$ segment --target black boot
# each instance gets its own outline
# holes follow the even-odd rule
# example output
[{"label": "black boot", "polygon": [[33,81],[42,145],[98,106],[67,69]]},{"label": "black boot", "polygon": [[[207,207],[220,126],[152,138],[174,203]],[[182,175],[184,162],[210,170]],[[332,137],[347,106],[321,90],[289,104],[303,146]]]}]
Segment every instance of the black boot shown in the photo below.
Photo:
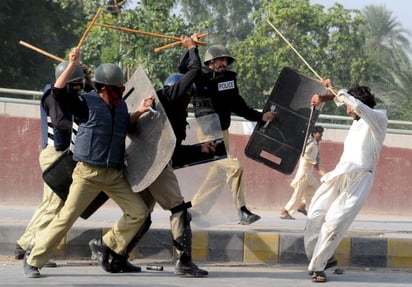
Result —
[{"label": "black boot", "polygon": [[24,257],[26,252],[27,251],[23,249],[20,245],[16,243],[15,254],[15,259],[20,260],[24,259]]},{"label": "black boot", "polygon": [[111,262],[111,273],[134,273],[141,272],[141,267],[131,264],[128,260],[128,256],[126,255],[113,254],[113,258]]},{"label": "black boot", "polygon": [[191,254],[192,246],[192,234],[190,225],[191,217],[187,210],[183,210],[175,213],[170,218],[173,236],[174,240],[174,244],[178,257],[175,267],[175,275],[184,275],[188,274],[195,277],[200,277],[208,275],[208,271],[199,268],[192,260]]},{"label": "black boot", "polygon": [[195,277],[201,277],[206,276],[208,275],[208,271],[199,268],[190,258],[184,262],[182,257],[177,260],[175,267],[175,274],[178,275],[184,275],[188,274]]},{"label": "black boot", "polygon": [[111,254],[111,249],[104,244],[102,240],[103,239],[93,239],[89,241],[89,246],[92,253],[92,258],[96,258],[99,265],[107,272],[111,272],[111,266],[109,262],[110,252]]},{"label": "black boot", "polygon": [[27,278],[38,278],[40,277],[40,273],[38,267],[33,266],[29,264],[28,265],[27,259],[30,255],[32,247],[33,246],[30,246],[25,253],[24,257],[23,255],[24,261],[24,267],[23,265],[24,272],[24,276]]},{"label": "black boot", "polygon": [[141,268],[132,264],[128,261],[128,256],[133,250],[144,235],[149,229],[152,223],[150,214],[149,214],[141,228],[138,231],[135,236],[128,245],[126,249],[126,255],[120,255],[113,252],[112,254],[113,258],[111,262],[111,273],[134,273],[141,272]]},{"label": "black boot", "polygon": [[262,218],[258,215],[253,213],[246,208],[246,206],[242,206],[239,211],[239,216],[240,220],[239,224],[246,225],[252,224],[253,223],[261,219]]}]

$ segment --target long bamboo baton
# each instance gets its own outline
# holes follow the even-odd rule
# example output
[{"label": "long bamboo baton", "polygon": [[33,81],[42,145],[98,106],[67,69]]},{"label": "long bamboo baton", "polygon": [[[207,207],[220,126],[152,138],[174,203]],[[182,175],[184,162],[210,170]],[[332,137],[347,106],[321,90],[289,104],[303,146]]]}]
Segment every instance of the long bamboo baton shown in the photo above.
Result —
[{"label": "long bamboo baton", "polygon": [[[305,64],[314,74],[319,80],[322,80],[322,78],[309,64],[300,54],[293,46],[282,34],[268,19],[267,21],[268,23],[275,31],[288,45],[296,54]],[[303,156],[304,155],[310,131],[310,124],[312,120],[315,108],[315,106],[312,106],[309,118],[309,120],[305,136],[304,144],[302,149],[301,156]],[[327,89],[332,92],[335,96],[337,94],[330,88]]]},{"label": "long bamboo baton", "polygon": [[160,38],[162,38],[174,40],[181,40],[178,37],[169,35],[155,33],[138,30],[122,27],[105,24],[100,23],[96,23],[93,25],[103,27],[120,31],[133,33],[150,36]]},{"label": "long bamboo baton", "polygon": [[[171,43],[165,45],[154,49],[155,53],[157,53],[161,51],[178,45],[182,43],[179,37],[179,41]],[[207,36],[208,34],[209,33],[199,34],[198,37],[199,39]],[[201,46],[205,46],[207,44],[204,42],[195,42],[196,44]]]},{"label": "long bamboo baton", "polygon": [[[138,30],[110,25],[100,23],[96,23],[93,25],[103,27],[120,31],[127,32],[150,36],[154,37],[161,38],[169,39],[177,41],[155,49],[155,52],[157,52],[157,49],[163,50],[164,49],[175,46],[181,43],[181,39],[178,37],[169,35],[161,34],[150,32]],[[194,42],[198,45],[205,46],[207,43],[199,41]],[[200,35],[204,35],[203,38],[206,35],[202,34]]]},{"label": "long bamboo baton", "polygon": [[88,34],[95,23],[102,9],[100,8],[99,8],[96,13],[91,22],[82,36],[77,46],[78,49],[82,46]]},{"label": "long bamboo baton", "polygon": [[41,54],[49,57],[57,61],[63,62],[65,60],[61,58],[45,51],[32,45],[27,43],[23,41],[19,41],[19,44],[31,49]]}]

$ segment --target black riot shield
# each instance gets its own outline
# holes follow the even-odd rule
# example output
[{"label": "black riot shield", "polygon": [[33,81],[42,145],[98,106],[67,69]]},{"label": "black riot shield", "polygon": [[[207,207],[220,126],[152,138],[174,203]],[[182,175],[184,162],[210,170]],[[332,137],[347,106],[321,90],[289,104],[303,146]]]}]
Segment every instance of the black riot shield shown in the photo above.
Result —
[{"label": "black riot shield", "polygon": [[319,93],[324,94],[326,90],[319,81],[311,78],[298,71],[285,66],[282,70],[272,91],[270,96],[264,106],[263,111],[273,110],[278,114],[272,122],[264,124],[260,123],[257,124],[251,136],[245,149],[245,154],[252,159],[268,166],[285,174],[291,174],[293,171],[300,157],[305,140],[307,131],[311,129],[318,117],[320,109],[313,110],[310,103],[312,95]]},{"label": "black riot shield", "polygon": [[[42,176],[45,183],[64,201],[66,201],[69,191],[70,186],[72,182],[72,174],[74,169],[76,165],[76,161],[73,160],[71,151],[68,149],[43,172]],[[89,218],[97,209],[107,201],[108,197],[104,192],[100,192],[92,202],[81,215],[82,218],[85,219]]]}]

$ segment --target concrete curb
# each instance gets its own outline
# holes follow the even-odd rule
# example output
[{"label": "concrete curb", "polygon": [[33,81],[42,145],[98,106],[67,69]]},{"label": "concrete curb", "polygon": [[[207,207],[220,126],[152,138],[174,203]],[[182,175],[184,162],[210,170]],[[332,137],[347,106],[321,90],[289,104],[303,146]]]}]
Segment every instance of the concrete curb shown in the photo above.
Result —
[{"label": "concrete curb", "polygon": [[[193,230],[192,251],[194,260],[200,262],[225,262],[249,264],[283,264],[306,265],[307,261],[304,251],[303,238],[302,233],[240,230]],[[335,254],[340,266],[382,268],[412,268],[412,238],[388,238],[364,235],[360,236],[352,235],[344,237]],[[74,226],[68,233],[56,252],[56,259],[67,260],[73,260],[90,259],[90,251],[87,243],[93,238],[98,238],[107,231],[107,227],[101,228],[78,227]],[[174,260],[174,254],[170,229],[154,228],[149,230],[139,243],[131,258],[162,260]],[[1,225],[0,230],[0,255],[14,257],[15,241],[24,231],[24,225]]]}]

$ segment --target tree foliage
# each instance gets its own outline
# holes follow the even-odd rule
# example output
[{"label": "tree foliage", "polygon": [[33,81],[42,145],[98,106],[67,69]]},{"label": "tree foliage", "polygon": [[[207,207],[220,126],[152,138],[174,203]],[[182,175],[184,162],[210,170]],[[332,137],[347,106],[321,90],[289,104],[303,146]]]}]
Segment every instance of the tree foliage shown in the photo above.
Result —
[{"label": "tree foliage", "polygon": [[190,0],[180,0],[179,3],[182,7],[181,11],[188,21],[192,23],[202,23],[207,26],[209,34],[209,40],[213,43],[219,43],[226,44],[245,39],[253,28],[253,24],[250,20],[251,13],[259,9],[262,1],[250,0],[228,0],[224,1],[218,0],[198,0],[194,1]]},{"label": "tree foliage", "polygon": [[[245,94],[254,95],[254,104],[261,105],[262,101],[272,88],[281,69],[286,66],[292,67],[314,78],[318,75],[334,79],[335,83],[340,86],[347,86],[364,80],[367,76],[365,72],[367,65],[362,53],[362,46],[365,39],[358,29],[363,20],[356,12],[344,9],[341,5],[336,4],[326,12],[322,5],[311,5],[308,0],[293,1],[285,0],[277,1],[269,1],[258,11],[254,15],[255,29],[245,40],[234,44],[231,51],[236,55],[238,64],[237,69],[242,89]],[[275,31],[269,23],[275,26],[301,56],[304,62]],[[315,75],[308,67],[304,61],[317,73]]]},{"label": "tree foliage", "polygon": [[[411,118],[410,113],[410,107],[411,99],[410,92],[412,75],[411,63],[407,53],[411,51],[409,39],[410,32],[402,28],[401,24],[393,17],[392,12],[387,10],[384,5],[368,5],[361,11],[366,20],[362,28],[366,36],[365,53],[371,60],[371,64],[370,75],[371,73],[370,85],[375,92],[375,94],[383,103],[388,112],[389,118]],[[408,105],[409,102],[409,110],[404,110]]]},{"label": "tree foliage", "polygon": [[44,0],[41,4],[35,0],[4,0],[0,2],[0,32],[2,44],[0,47],[1,58],[0,73],[0,86],[4,87],[26,89],[41,89],[45,83],[50,82],[50,78],[54,76],[54,70],[50,67],[54,67],[56,61],[28,49],[19,44],[19,41],[24,41],[39,48],[57,56],[64,58],[64,53],[66,48],[74,45],[76,30],[71,28],[82,26],[85,20],[83,15],[73,8],[73,14],[69,13],[62,9],[60,5],[54,1]]},{"label": "tree foliage", "polygon": [[[272,89],[282,68],[288,66],[296,69],[311,77],[318,78],[274,30],[269,22],[277,28],[318,75],[331,78],[339,87],[349,87],[355,84],[369,85],[378,97],[381,106],[389,109],[391,119],[410,119],[412,105],[410,96],[412,73],[408,33],[384,6],[369,5],[362,11],[345,9],[343,5],[336,4],[328,9],[319,4],[311,4],[309,0],[168,0],[162,1],[140,0],[2,0],[0,4],[0,31],[2,39],[0,66],[0,87],[40,90],[45,84],[54,80],[54,68],[59,62],[19,45],[22,40],[62,58],[66,58],[70,49],[76,46],[98,9],[103,10],[96,22],[148,32],[178,36],[209,32],[209,37],[202,39],[211,44],[221,43],[227,45],[236,60],[230,68],[237,72],[240,91],[250,105],[261,108]],[[93,69],[103,62],[112,62],[120,64],[128,77],[141,64],[156,88],[161,87],[163,80],[176,71],[176,65],[183,50],[182,45],[155,53],[154,48],[173,42],[172,40],[94,26],[90,31],[81,49],[82,61]],[[335,113],[334,105],[327,105],[324,113]],[[199,46],[201,57],[207,48]]]}]

